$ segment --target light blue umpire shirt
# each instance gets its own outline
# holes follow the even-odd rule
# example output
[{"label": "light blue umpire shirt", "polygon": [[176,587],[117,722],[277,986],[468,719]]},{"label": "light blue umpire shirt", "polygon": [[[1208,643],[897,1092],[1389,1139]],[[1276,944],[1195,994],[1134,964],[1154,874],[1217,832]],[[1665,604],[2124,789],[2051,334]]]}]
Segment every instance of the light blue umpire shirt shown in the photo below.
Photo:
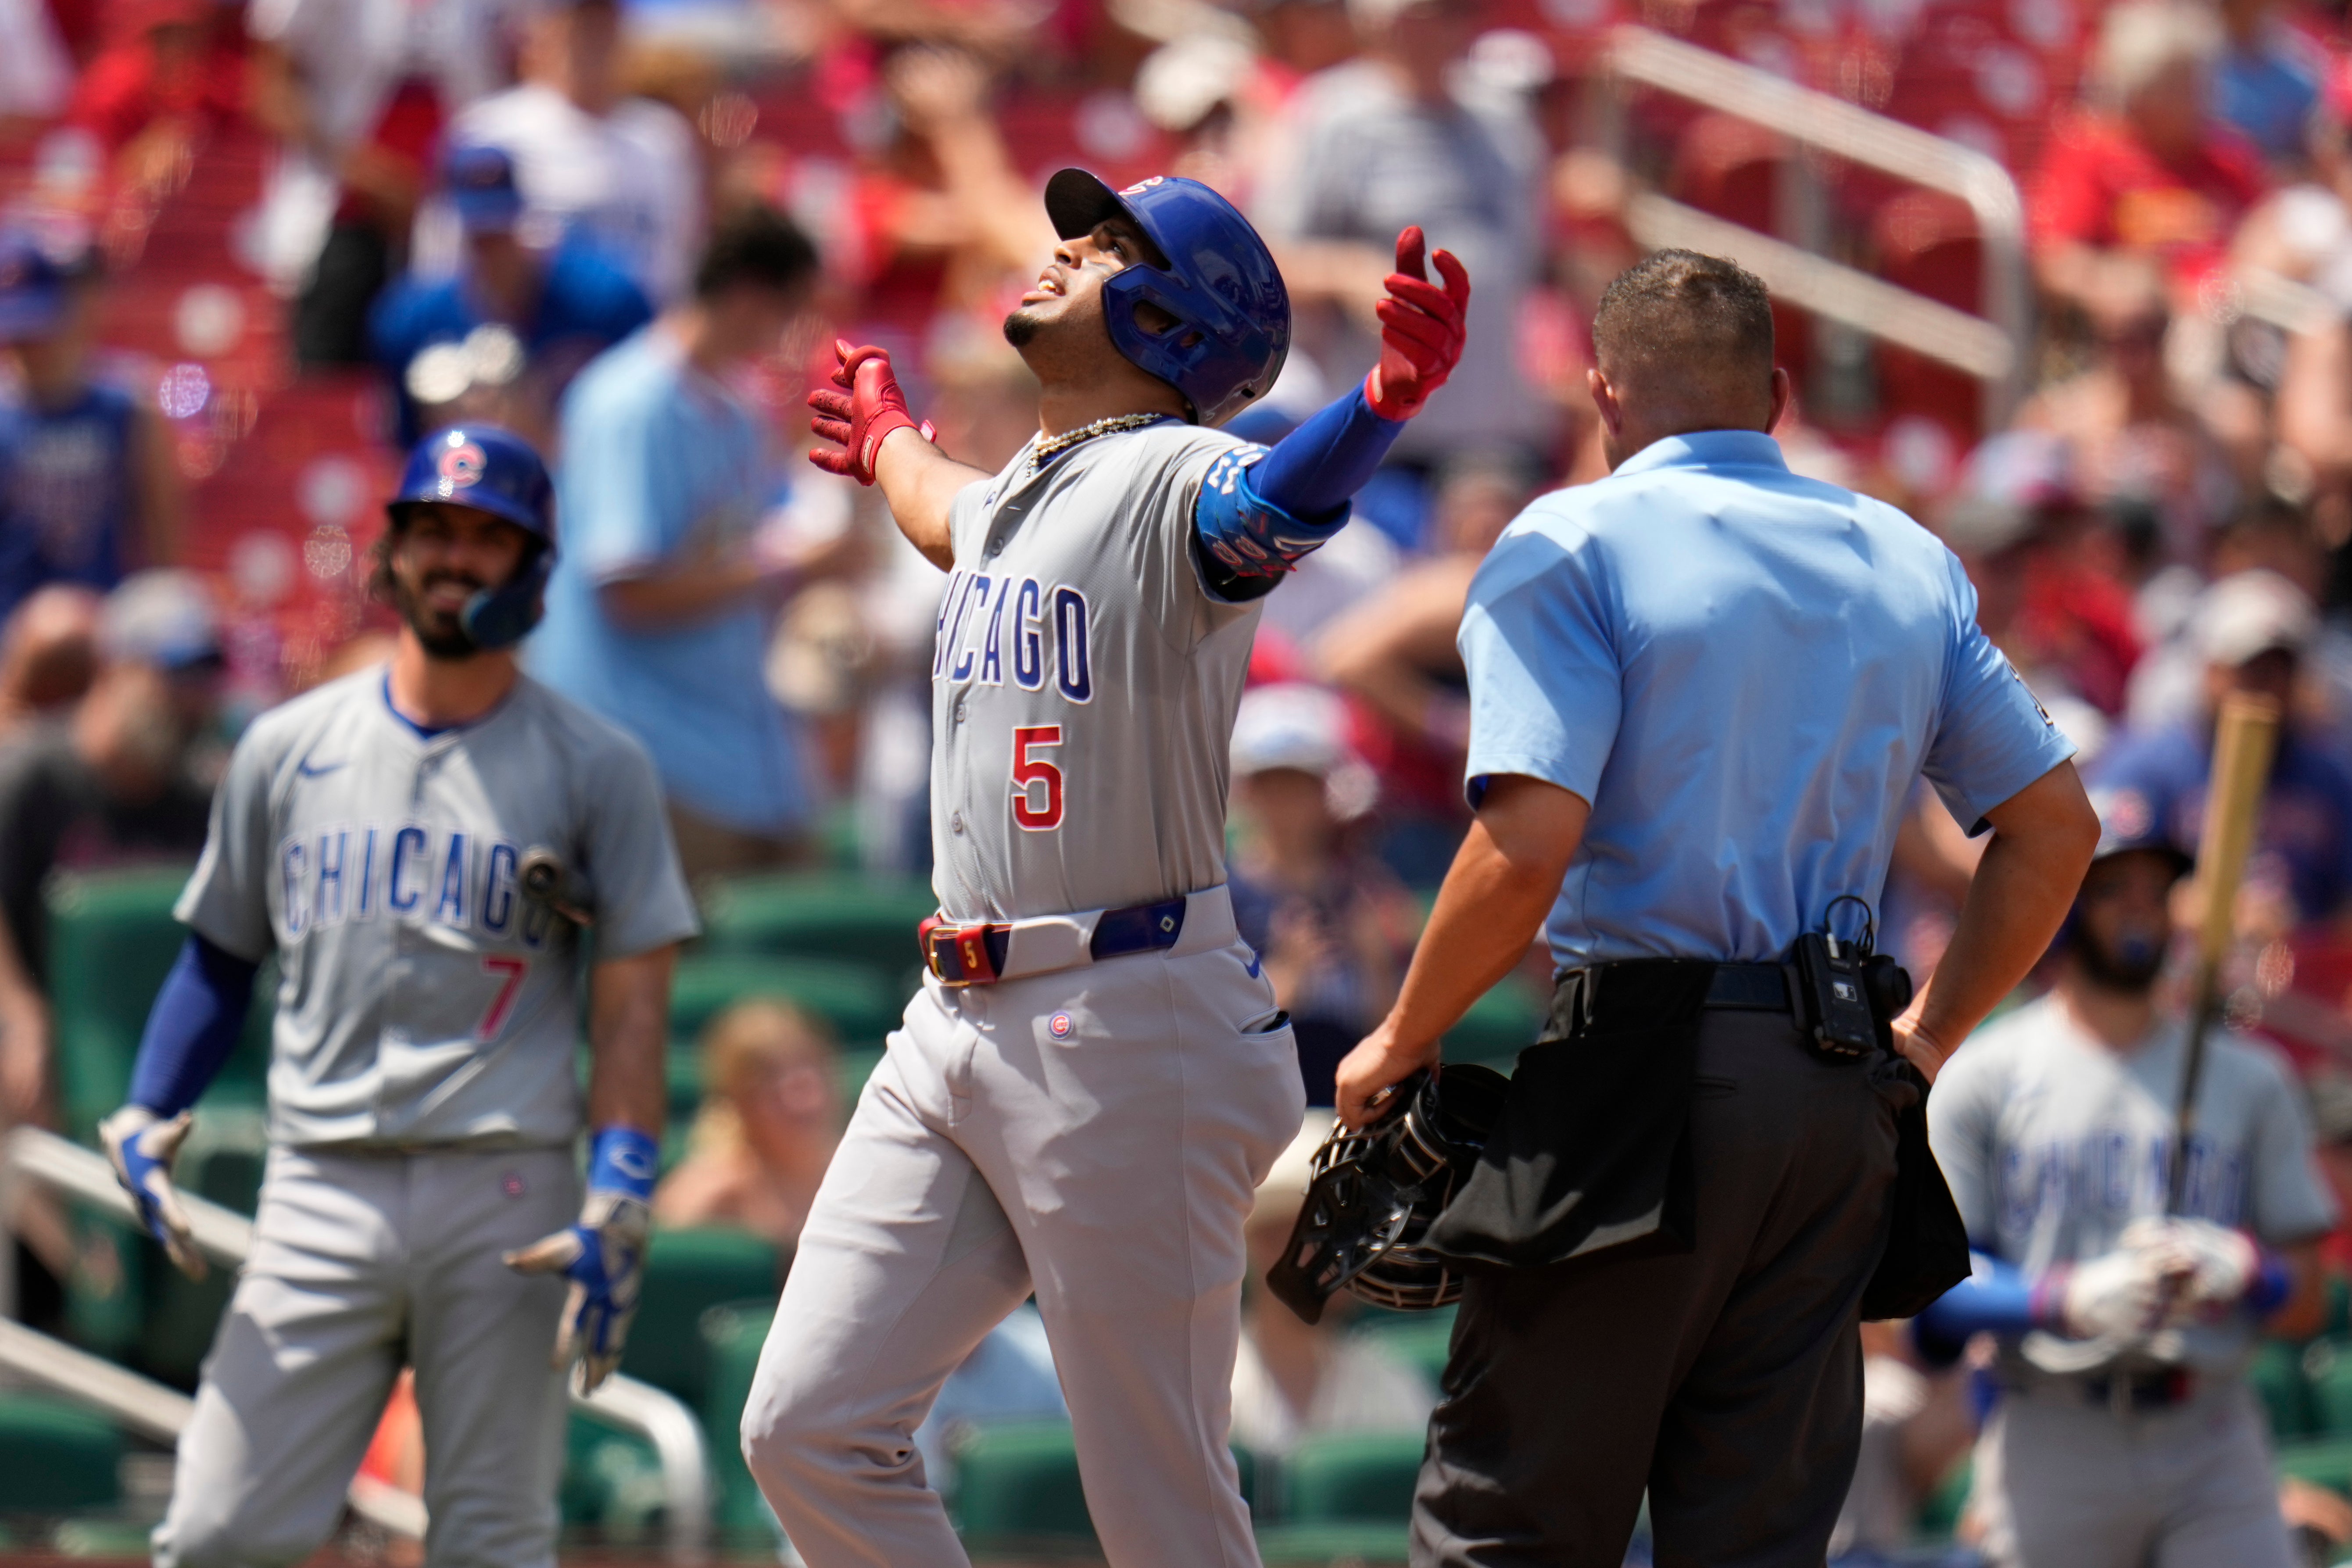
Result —
[{"label": "light blue umpire shirt", "polygon": [[[1570,790],[1591,805],[1591,820],[1546,929],[1559,968],[1641,956],[1779,962],[1842,894],[1877,907],[1909,786],[1924,773],[1961,823],[1981,833],[1987,814],[2074,752],[1976,622],[1976,595],[1956,557],[1896,508],[1791,473],[1769,435],[1716,430],[1658,440],[1600,481],[1539,497],[1508,527],[1474,579],[1460,635],[1473,702],[1467,789],[1475,806],[1493,775],[1527,774]],[[1849,906],[1839,917],[1841,935],[1860,922]]]}]

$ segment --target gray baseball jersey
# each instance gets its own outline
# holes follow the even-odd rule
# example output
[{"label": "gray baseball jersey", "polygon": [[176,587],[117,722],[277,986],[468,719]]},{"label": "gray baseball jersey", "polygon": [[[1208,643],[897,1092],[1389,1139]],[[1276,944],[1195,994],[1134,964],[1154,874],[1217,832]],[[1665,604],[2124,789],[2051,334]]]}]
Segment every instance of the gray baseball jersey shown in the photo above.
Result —
[{"label": "gray baseball jersey", "polygon": [[[2021,1008],[1970,1039],[1941,1072],[1928,1103],[1931,1142],[1973,1242],[2029,1274],[2113,1251],[2131,1221],[2164,1214],[2187,1028],[2185,1019],[2168,1019],[2150,1042],[2129,1055],[2113,1051],[2082,1029],[2054,994]],[[2336,1208],[2313,1162],[2313,1138],[2301,1100],[2274,1053],[2244,1037],[2218,1031],[2208,1040],[2182,1212],[2251,1232],[2273,1245],[2311,1241],[2333,1226]],[[2210,1370],[2241,1365],[2254,1345],[2255,1326],[2242,1317],[2187,1331],[2189,1361]]]},{"label": "gray baseball jersey", "polygon": [[583,1121],[577,1069],[579,931],[521,892],[520,863],[534,847],[553,850],[569,873],[570,900],[593,911],[599,958],[627,957],[691,936],[697,929],[649,759],[633,739],[526,677],[494,711],[468,726],[426,734],[394,711],[381,667],[325,685],[260,716],[239,742],[214,803],[209,839],[176,912],[193,930],[233,954],[257,962],[275,949],[281,966],[268,1081],[270,1138],[282,1145],[366,1148],[544,1146],[569,1143]]},{"label": "gray baseball jersey", "polygon": [[1260,605],[1224,600],[1204,584],[1194,558],[1192,507],[1223,457],[1256,450],[1234,437],[1173,421],[1092,438],[1031,476],[1026,447],[993,479],[966,487],[950,514],[954,563],[937,623],[933,672],[934,736],[931,803],[937,897],[951,919],[1000,921],[1151,902],[1223,883],[1229,745]]}]

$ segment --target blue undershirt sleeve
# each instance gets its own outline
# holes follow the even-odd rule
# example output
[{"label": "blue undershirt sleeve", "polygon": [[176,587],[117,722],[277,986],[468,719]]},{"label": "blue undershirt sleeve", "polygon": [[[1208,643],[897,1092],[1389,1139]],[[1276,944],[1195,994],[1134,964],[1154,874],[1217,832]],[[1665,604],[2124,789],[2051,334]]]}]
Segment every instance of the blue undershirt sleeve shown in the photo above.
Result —
[{"label": "blue undershirt sleeve", "polygon": [[1405,423],[1381,418],[1371,410],[1360,385],[1297,426],[1271,448],[1239,447],[1220,457],[1203,484],[1194,512],[1194,545],[1210,586],[1228,599],[1245,600],[1265,595],[1301,559],[1338,532],[1349,516],[1349,499],[1379,466]]},{"label": "blue undershirt sleeve", "polygon": [[2051,1326],[2051,1293],[2013,1266],[1981,1251],[1971,1251],[1972,1274],[1922,1311],[1914,1322],[1915,1340],[1932,1363],[1947,1364],[1959,1356],[1970,1337],[1982,1331],[2011,1336]]},{"label": "blue undershirt sleeve", "polygon": [[128,1100],[167,1120],[194,1104],[218,1072],[241,1035],[258,964],[235,956],[199,935],[190,934],[156,997],[134,1063]]}]

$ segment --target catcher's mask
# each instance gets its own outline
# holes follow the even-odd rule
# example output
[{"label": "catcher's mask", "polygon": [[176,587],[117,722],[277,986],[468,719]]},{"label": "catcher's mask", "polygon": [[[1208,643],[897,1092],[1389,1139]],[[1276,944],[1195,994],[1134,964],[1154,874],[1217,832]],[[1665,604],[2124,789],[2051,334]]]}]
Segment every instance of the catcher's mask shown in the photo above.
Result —
[{"label": "catcher's mask", "polygon": [[1343,1288],[1370,1303],[1395,1310],[1429,1310],[1455,1301],[1462,1292],[1462,1276],[1449,1262],[1420,1246],[1425,1232],[1475,1160],[1503,1105],[1509,1080],[1491,1068],[1465,1064],[1447,1067],[1439,1074],[1418,1073],[1401,1086],[1388,1116],[1358,1132],[1338,1126],[1313,1156],[1311,1181],[1284,1255],[1265,1275],[1270,1290],[1308,1324],[1318,1322],[1328,1296]]}]

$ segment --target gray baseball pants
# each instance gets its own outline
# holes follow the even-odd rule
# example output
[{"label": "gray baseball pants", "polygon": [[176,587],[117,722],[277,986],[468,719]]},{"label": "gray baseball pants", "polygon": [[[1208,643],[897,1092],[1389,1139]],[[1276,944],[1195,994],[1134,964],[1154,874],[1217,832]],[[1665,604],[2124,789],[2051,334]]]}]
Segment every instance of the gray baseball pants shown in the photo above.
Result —
[{"label": "gray baseball pants", "polygon": [[257,1219],[255,1246],[205,1362],[193,1418],[179,1438],[173,1501],[152,1541],[156,1568],[257,1568],[301,1561],[330,1536],[401,1365],[413,1364],[426,1455],[427,1568],[552,1568],[567,1399],[562,1376],[549,1364],[566,1288],[560,1278],[516,1275],[499,1257],[573,1222],[580,1207],[579,1178],[571,1149],[343,1155],[277,1147],[268,1157]]},{"label": "gray baseball pants", "polygon": [[813,1568],[934,1568],[968,1562],[912,1439],[942,1383],[984,1333],[1034,1290],[1072,1415],[1086,1499],[1113,1568],[1254,1568],[1259,1560],[1227,1440],[1247,1217],[1255,1186],[1300,1126],[1305,1100],[1290,1029],[1273,1022],[1273,994],[1234,932],[1227,901],[1195,894],[1177,947],[1025,979],[953,991],[931,983],[913,1002],[863,1095],[812,1207],[742,1419],[746,1460],[793,1543]]},{"label": "gray baseball pants", "polygon": [[2117,1414],[2067,1379],[2005,1391],[1978,1443],[1972,1505],[1988,1527],[1983,1548],[1995,1568],[2292,1568],[2297,1562],[2281,1516],[2263,1417],[2252,1392],[2236,1377],[2208,1384],[2178,1405]]}]

